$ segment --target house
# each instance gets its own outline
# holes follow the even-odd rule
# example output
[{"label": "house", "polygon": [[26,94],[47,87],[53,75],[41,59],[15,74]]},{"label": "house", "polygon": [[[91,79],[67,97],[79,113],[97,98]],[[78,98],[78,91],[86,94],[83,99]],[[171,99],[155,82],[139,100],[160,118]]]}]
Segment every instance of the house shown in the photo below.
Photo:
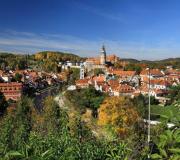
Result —
[{"label": "house", "polygon": [[177,85],[178,84],[180,84],[180,71],[179,70],[169,69],[170,70],[166,70],[166,80],[173,83]]},{"label": "house", "polygon": [[112,86],[112,92],[114,96],[127,95],[129,96],[130,95],[134,92],[134,88],[132,86],[125,84],[121,84],[117,86]]},{"label": "house", "polygon": [[150,79],[156,79],[164,77],[165,73],[162,71],[158,69],[150,69],[150,71],[149,71],[148,67],[147,69],[141,71],[140,76],[142,84],[145,82],[146,82]]},{"label": "house", "polygon": [[77,90],[76,89],[76,85],[71,85],[66,89],[69,91]]},{"label": "house", "polygon": [[96,81],[97,82],[105,82],[106,80],[106,79],[105,75],[101,74],[103,75],[93,76],[92,79],[94,82]]},{"label": "house", "polygon": [[22,94],[22,90],[23,86],[22,83],[12,82],[10,83],[0,83],[0,93],[1,91],[4,95],[6,99],[7,100],[11,99],[16,101],[20,98]]},{"label": "house", "polygon": [[163,80],[161,79],[153,79],[151,80],[150,81],[150,88],[153,89],[159,89],[166,90],[168,86],[169,87],[171,84],[169,82],[164,79]]},{"label": "house", "polygon": [[78,89],[79,88],[88,88],[90,85],[89,79],[80,79],[75,82]]},{"label": "house", "polygon": [[120,84],[119,80],[111,79],[107,81],[107,82],[109,86],[118,86]]},{"label": "house", "polygon": [[124,71],[120,69],[111,69],[107,71],[107,74],[110,75],[117,76],[118,77],[120,81],[131,81],[136,74],[136,72],[134,71]]}]

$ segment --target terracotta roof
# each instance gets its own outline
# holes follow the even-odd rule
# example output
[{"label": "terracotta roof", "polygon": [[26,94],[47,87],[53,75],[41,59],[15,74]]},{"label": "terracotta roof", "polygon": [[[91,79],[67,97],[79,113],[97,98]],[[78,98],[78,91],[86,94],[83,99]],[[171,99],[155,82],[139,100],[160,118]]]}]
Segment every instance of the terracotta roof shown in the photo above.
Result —
[{"label": "terracotta roof", "polygon": [[180,77],[180,71],[178,70],[172,69],[170,69],[165,72],[169,75],[179,75]]},{"label": "terracotta roof", "polygon": [[102,90],[106,92],[108,92],[110,88],[111,87],[106,84],[103,84],[102,86]]},{"label": "terracotta roof", "polygon": [[0,83],[0,87],[5,86],[22,86],[22,83],[15,82],[11,82],[9,83]]},{"label": "terracotta roof", "polygon": [[140,87],[140,91],[146,92],[146,94],[149,90],[149,87],[148,89],[147,85],[144,85]]},{"label": "terracotta roof", "polygon": [[117,80],[109,80],[108,83],[110,86],[117,85],[119,85],[119,81]]},{"label": "terracotta roof", "polygon": [[111,70],[110,73],[111,74],[117,75],[120,76],[134,76],[136,72],[134,71],[125,71],[118,69],[113,69],[115,70]]},{"label": "terracotta roof", "polygon": [[120,84],[119,86],[115,88],[114,86],[112,90],[122,93],[130,93],[134,91],[133,87],[126,84]]},{"label": "terracotta roof", "polygon": [[164,86],[170,85],[168,81],[160,79],[152,79],[150,82],[150,84],[155,85],[166,85]]},{"label": "terracotta roof", "polygon": [[93,81],[100,82],[104,82],[106,79],[104,75],[98,75],[100,76],[95,76],[93,77]]},{"label": "terracotta roof", "polygon": [[91,57],[87,59],[86,58],[86,62],[91,63],[97,65],[101,64],[100,63],[100,58],[98,57]]},{"label": "terracotta roof", "polygon": [[[158,69],[150,69],[150,74],[152,75],[159,76],[163,76],[162,72]],[[149,70],[147,68],[146,70],[142,70],[140,74],[141,75],[149,75]]]},{"label": "terracotta roof", "polygon": [[81,85],[88,84],[89,80],[90,79],[80,79],[76,81],[76,84]]}]

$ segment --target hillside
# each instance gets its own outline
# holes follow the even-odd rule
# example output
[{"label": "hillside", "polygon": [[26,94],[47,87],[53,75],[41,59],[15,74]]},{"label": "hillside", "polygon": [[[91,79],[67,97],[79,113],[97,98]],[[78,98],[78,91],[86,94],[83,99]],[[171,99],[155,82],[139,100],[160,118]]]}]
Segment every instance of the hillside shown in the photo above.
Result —
[{"label": "hillside", "polygon": [[79,56],[71,53],[60,52],[58,51],[42,51],[44,52],[39,52],[34,54],[36,60],[51,59],[57,61],[80,61],[84,59]]},{"label": "hillside", "polygon": [[133,64],[139,63],[146,64],[153,68],[162,68],[162,69],[169,65],[169,66],[173,66],[173,68],[180,69],[180,58],[171,58],[159,60],[152,61],[150,60],[143,60],[129,59],[123,58],[125,59],[121,59],[121,60],[129,62],[132,64]]}]

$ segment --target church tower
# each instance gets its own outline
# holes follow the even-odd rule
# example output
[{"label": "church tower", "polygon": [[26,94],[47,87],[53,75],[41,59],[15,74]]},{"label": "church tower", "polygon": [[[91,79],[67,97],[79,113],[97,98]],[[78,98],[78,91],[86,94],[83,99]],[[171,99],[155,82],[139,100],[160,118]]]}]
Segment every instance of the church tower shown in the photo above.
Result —
[{"label": "church tower", "polygon": [[105,65],[106,63],[106,53],[105,46],[103,45],[100,52],[100,63],[101,65]]}]

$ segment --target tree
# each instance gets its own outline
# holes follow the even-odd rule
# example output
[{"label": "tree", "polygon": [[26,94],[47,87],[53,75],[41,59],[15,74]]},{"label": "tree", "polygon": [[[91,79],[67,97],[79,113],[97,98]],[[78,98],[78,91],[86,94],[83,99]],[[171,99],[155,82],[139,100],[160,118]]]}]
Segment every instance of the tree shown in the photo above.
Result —
[{"label": "tree", "polygon": [[104,71],[101,69],[98,68],[94,69],[94,75],[104,74]]},{"label": "tree", "polygon": [[178,160],[180,156],[180,151],[179,147],[180,143],[180,130],[176,129],[178,130],[173,131],[169,130],[164,131],[163,133],[156,138],[155,137],[154,143],[156,144],[157,150],[156,152],[151,155],[152,160],[153,159],[157,159],[174,160]]},{"label": "tree", "polygon": [[176,86],[174,86],[170,87],[169,93],[168,97],[171,99],[171,103],[172,103],[180,99],[180,85]]},{"label": "tree", "polygon": [[4,113],[4,112],[8,106],[8,104],[3,93],[1,91],[0,93],[0,115]]},{"label": "tree", "polygon": [[1,130],[0,139],[3,145],[4,145],[4,149],[9,150],[17,150],[22,148],[28,140],[32,125],[31,117],[31,113],[32,103],[31,99],[27,98],[28,97],[23,97],[17,104],[15,109],[10,110],[6,116],[5,114],[5,117],[2,123]]},{"label": "tree", "polygon": [[122,136],[127,135],[128,133],[132,128],[134,124],[138,121],[139,117],[138,113],[129,99],[130,98],[124,97],[107,97],[100,106],[98,113],[98,124],[103,126],[110,125],[116,132],[118,134]]},{"label": "tree", "polygon": [[[97,110],[104,99],[106,95],[102,93],[99,91],[97,91],[94,87],[90,87],[88,88],[87,88],[79,90],[71,91],[67,91],[65,95],[67,98],[68,99],[69,99],[71,103],[75,104],[75,106],[83,112],[86,108],[88,108],[92,109],[93,113],[93,116],[96,117],[97,115]],[[71,97],[70,99],[68,98]]]},{"label": "tree", "polygon": [[53,97],[50,96],[46,98],[44,102],[44,124],[46,127],[48,133],[55,134],[55,135],[61,133],[63,131],[64,127],[66,127],[67,122],[68,122],[66,113],[62,110],[60,108],[56,102],[54,101]]},{"label": "tree", "polygon": [[137,64],[132,63],[128,64],[126,67],[125,65],[125,70],[127,70],[128,72],[128,70],[132,71],[132,70],[137,72],[138,74],[142,71],[142,67],[139,65]]},{"label": "tree", "polygon": [[71,84],[75,84],[75,81],[79,79],[80,77],[80,69],[76,68],[72,68],[72,70],[71,68],[69,72],[70,76],[69,74],[69,79],[68,83]]},{"label": "tree", "polygon": [[22,78],[22,75],[18,73],[16,73],[14,77],[15,81],[20,82]]},{"label": "tree", "polygon": [[140,96],[134,97],[133,102],[134,106],[136,107],[138,112],[140,116],[144,118],[147,117],[147,111],[148,107],[147,106],[146,99],[142,94],[138,95]]}]

